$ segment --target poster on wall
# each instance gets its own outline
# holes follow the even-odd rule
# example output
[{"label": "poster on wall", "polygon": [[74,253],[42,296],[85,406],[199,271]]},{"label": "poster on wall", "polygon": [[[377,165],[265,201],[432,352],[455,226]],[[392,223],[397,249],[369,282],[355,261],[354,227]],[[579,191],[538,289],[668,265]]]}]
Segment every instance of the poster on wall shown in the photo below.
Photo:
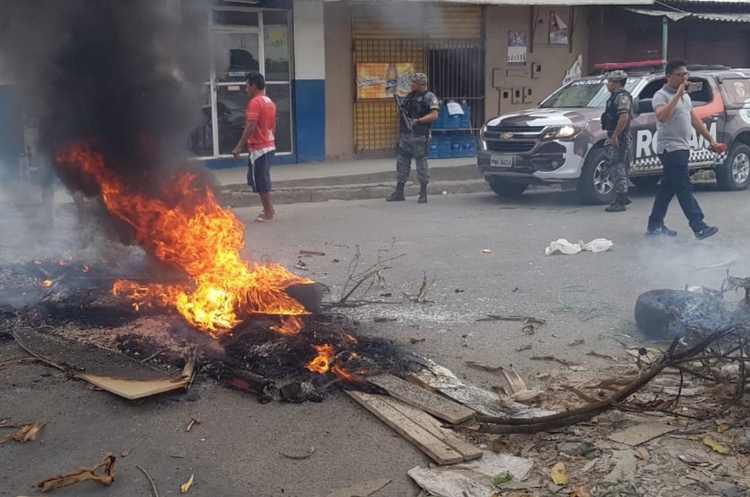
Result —
[{"label": "poster on wall", "polygon": [[415,71],[413,63],[392,63],[357,63],[356,68],[356,78],[357,100],[393,98],[393,95],[406,96],[411,90],[411,78]]},{"label": "poster on wall", "polygon": [[558,15],[553,11],[551,10],[549,20],[549,45],[569,45],[568,31],[568,27]]},{"label": "poster on wall", "polygon": [[527,50],[526,31],[508,31],[508,49],[507,62],[509,66],[522,66],[526,65]]}]

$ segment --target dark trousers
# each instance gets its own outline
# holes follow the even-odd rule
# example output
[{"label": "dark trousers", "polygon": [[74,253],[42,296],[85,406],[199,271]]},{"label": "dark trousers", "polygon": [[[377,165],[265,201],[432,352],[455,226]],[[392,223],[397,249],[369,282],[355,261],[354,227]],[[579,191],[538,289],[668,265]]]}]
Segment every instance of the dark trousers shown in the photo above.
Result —
[{"label": "dark trousers", "polygon": [[688,170],[689,150],[680,150],[672,152],[665,152],[658,155],[663,167],[663,171],[659,187],[648,223],[649,229],[664,226],[664,219],[667,213],[669,205],[675,195],[676,195],[684,214],[688,220],[690,227],[695,233],[705,228],[704,215],[692,192],[693,189]]}]

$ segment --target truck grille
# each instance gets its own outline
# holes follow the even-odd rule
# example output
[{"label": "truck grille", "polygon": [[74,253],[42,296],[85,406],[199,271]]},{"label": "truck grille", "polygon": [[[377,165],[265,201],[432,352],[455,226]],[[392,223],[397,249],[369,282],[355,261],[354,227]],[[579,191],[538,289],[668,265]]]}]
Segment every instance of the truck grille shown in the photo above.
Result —
[{"label": "truck grille", "polygon": [[502,141],[488,140],[485,138],[487,149],[493,151],[511,153],[525,153],[531,151],[535,144],[535,142],[527,141]]},{"label": "truck grille", "polygon": [[544,127],[526,126],[510,126],[500,125],[502,126],[489,128],[488,131],[499,134],[504,133],[535,133],[539,134],[543,131]]}]

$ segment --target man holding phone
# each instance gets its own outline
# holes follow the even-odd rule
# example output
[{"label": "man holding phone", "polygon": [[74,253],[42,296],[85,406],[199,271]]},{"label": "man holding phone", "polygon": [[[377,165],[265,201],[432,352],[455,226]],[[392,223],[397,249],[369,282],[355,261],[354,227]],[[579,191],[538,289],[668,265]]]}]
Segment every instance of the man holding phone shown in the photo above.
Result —
[{"label": "man holding phone", "polygon": [[716,152],[725,151],[725,146],[717,142],[694,111],[688,91],[690,86],[688,70],[684,61],[668,61],[665,70],[667,81],[664,87],[657,91],[652,100],[654,110],[657,120],[657,153],[663,168],[660,184],[648,222],[647,235],[668,236],[676,236],[676,232],[667,228],[663,222],[672,199],[676,195],[689,224],[697,239],[705,239],[717,233],[719,228],[710,226],[703,221],[704,215],[692,192],[692,187],[688,167],[692,128],[708,141],[710,149]]}]

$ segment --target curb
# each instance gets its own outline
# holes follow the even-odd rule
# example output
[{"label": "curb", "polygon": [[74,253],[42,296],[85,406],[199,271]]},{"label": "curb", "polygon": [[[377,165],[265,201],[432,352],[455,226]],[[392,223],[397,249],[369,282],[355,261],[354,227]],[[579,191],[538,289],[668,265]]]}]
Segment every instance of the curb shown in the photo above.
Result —
[{"label": "curb", "polygon": [[[351,200],[384,199],[393,191],[393,185],[379,184],[354,184],[343,186],[332,186],[297,188],[279,188],[272,191],[273,200],[275,204],[287,204],[321,202],[332,200]],[[428,183],[428,196],[485,192],[492,193],[483,178],[478,180],[448,181],[439,181]],[[245,186],[242,190],[238,189],[224,190],[221,194],[221,203],[230,208],[237,208],[260,205],[258,195],[254,193]],[[405,192],[406,196],[417,196],[419,191],[419,184],[413,182],[406,185]]]}]

